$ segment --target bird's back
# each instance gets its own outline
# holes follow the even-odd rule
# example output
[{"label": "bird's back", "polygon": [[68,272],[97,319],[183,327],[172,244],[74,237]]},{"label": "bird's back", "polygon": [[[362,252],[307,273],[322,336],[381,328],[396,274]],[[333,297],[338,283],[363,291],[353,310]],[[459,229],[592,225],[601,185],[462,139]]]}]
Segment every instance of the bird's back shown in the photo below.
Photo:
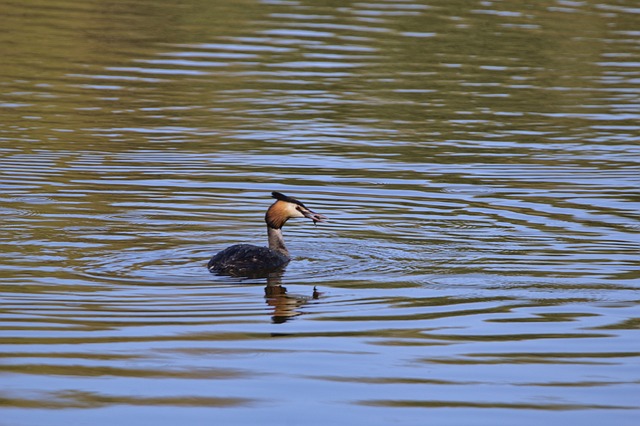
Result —
[{"label": "bird's back", "polygon": [[221,251],[212,257],[208,264],[209,271],[224,274],[235,276],[255,276],[264,274],[275,270],[287,264],[290,259],[286,256],[274,250],[264,247],[260,247],[248,244],[238,244],[229,247]]}]

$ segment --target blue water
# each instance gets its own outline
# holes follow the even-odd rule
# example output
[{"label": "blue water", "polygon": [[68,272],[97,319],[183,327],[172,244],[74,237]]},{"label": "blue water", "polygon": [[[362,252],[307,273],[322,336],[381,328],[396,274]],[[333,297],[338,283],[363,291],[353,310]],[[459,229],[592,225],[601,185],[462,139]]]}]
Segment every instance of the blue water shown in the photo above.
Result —
[{"label": "blue water", "polygon": [[[636,424],[640,409],[639,316],[640,58],[637,5],[629,1],[604,3],[556,1],[526,5],[507,2],[383,1],[367,2],[287,1],[83,2],[51,0],[6,3],[0,44],[5,60],[0,67],[0,424],[6,426],[148,424],[256,424],[443,425]],[[283,231],[293,259],[281,277],[244,279],[209,274],[205,265],[213,253],[235,243],[267,244],[263,218],[273,191],[284,192],[331,219],[327,224],[292,218]]]}]

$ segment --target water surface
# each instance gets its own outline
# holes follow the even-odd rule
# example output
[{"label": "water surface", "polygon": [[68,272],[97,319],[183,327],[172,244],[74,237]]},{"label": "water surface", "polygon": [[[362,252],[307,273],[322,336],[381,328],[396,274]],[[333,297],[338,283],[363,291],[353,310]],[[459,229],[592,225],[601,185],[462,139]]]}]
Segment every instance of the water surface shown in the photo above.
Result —
[{"label": "water surface", "polygon": [[[31,0],[4,2],[0,74],[0,384],[0,424],[16,426],[133,423],[177,424],[452,424],[635,424],[640,414],[639,273],[640,101],[640,11],[633,1],[600,2],[386,1],[111,1]],[[263,216],[274,190],[296,197],[332,221],[315,226],[304,220],[290,220],[284,232],[293,260],[281,276],[266,280],[211,276],[204,266],[215,251],[239,242],[266,244]]]}]

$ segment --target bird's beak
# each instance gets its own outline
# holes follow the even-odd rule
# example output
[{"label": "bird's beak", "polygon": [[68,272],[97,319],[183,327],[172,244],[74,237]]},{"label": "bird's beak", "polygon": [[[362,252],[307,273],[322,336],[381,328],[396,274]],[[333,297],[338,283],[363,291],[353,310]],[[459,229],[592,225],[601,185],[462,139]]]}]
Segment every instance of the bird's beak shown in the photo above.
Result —
[{"label": "bird's beak", "polygon": [[306,209],[300,212],[305,216],[305,217],[310,219],[313,220],[314,224],[318,222],[325,222],[329,219],[326,216],[316,213],[308,209]]}]

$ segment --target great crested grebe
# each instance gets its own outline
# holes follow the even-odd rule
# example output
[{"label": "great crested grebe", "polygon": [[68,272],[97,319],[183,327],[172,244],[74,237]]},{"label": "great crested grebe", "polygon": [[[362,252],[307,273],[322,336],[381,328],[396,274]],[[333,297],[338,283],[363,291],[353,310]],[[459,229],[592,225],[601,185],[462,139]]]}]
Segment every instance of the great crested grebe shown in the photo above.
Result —
[{"label": "great crested grebe", "polygon": [[276,199],[266,212],[265,219],[267,227],[269,247],[260,247],[248,244],[239,244],[231,246],[221,251],[212,257],[208,264],[209,271],[221,274],[236,276],[257,276],[271,272],[285,266],[290,260],[289,253],[284,243],[282,232],[282,228],[288,219],[305,217],[317,222],[324,222],[327,218],[308,209],[303,203],[296,199],[277,192],[272,192],[272,197]]}]

